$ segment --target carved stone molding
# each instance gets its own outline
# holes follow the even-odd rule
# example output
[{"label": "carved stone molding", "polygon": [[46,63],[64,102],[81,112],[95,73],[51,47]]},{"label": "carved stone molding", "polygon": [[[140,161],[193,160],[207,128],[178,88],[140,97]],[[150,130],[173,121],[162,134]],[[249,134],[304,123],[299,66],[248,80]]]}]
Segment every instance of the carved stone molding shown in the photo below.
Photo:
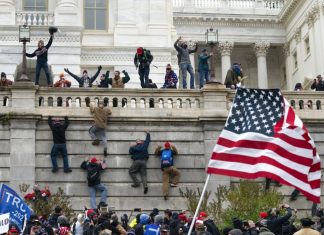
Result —
[{"label": "carved stone molding", "polygon": [[[81,59],[82,63],[87,62],[111,62],[113,65],[115,62],[119,62],[132,61],[133,59],[133,52],[131,55],[130,53],[124,54],[125,53],[120,54],[116,54],[106,51],[105,53],[99,52],[98,53],[92,52],[93,53],[83,52],[81,54]],[[170,63],[171,57],[172,56],[168,56],[160,55],[154,58],[154,61],[157,62],[166,63],[164,64]]]},{"label": "carved stone molding", "polygon": [[314,23],[318,20],[319,20],[320,16],[320,9],[318,1],[315,1],[315,2],[311,8],[307,13],[305,17],[306,17],[306,20],[305,20],[308,25],[309,28],[313,27]]},{"label": "carved stone molding", "polygon": [[297,27],[294,32],[294,36],[293,37],[296,41],[298,44],[301,40],[301,27]]},{"label": "carved stone molding", "polygon": [[324,14],[324,2],[322,2],[322,7],[321,5],[322,11],[323,16]]},{"label": "carved stone molding", "polygon": [[234,46],[234,42],[224,41],[220,41],[222,42],[219,42],[218,48],[221,54],[221,56],[230,56]]},{"label": "carved stone molding", "polygon": [[270,42],[266,41],[259,41],[255,43],[254,42],[253,48],[255,52],[257,57],[266,57],[267,54],[270,47]]},{"label": "carved stone molding", "polygon": [[282,50],[283,54],[285,57],[289,57],[290,55],[290,43],[288,42],[284,44]]}]

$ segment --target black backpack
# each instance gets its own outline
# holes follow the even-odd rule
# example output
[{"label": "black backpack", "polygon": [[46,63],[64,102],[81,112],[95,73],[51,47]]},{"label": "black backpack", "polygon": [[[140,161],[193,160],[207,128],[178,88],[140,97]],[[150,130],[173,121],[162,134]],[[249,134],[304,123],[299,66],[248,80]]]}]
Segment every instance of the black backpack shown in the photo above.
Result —
[{"label": "black backpack", "polygon": [[89,185],[96,185],[96,183],[99,179],[100,181],[100,173],[98,169],[96,168],[98,167],[93,167],[89,169],[88,168],[87,174],[87,178]]}]

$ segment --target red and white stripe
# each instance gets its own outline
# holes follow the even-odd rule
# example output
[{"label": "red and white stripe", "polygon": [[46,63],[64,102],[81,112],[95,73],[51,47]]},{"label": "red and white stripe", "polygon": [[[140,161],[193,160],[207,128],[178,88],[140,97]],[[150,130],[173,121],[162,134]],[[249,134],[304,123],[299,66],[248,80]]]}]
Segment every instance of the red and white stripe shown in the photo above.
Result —
[{"label": "red and white stripe", "polygon": [[316,203],[320,203],[320,184],[321,172],[320,159],[315,147],[315,144],[306,128],[290,106],[285,99],[284,115],[275,126],[275,134],[273,138],[265,135],[253,132],[249,132],[238,134],[232,132],[224,129],[221,134],[215,146],[208,166],[207,173],[212,174],[218,174],[249,179],[254,179],[260,177],[265,177],[273,179],[283,184],[292,186],[298,189],[309,199]]}]

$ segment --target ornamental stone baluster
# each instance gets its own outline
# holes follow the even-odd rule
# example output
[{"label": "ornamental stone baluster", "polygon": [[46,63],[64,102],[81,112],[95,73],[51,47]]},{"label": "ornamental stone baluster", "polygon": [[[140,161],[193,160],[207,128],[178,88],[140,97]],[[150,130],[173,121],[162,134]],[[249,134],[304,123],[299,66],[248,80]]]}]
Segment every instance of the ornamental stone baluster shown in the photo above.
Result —
[{"label": "ornamental stone baluster", "polygon": [[221,58],[222,74],[222,83],[226,82],[225,81],[226,75],[229,68],[230,70],[231,64],[231,53],[234,46],[234,44],[233,42],[225,41],[223,42],[219,42],[219,46],[218,47],[221,54]]},{"label": "ornamental stone baluster", "polygon": [[270,45],[270,43],[265,41],[259,41],[261,42],[257,42],[254,44],[254,48],[257,58],[258,78],[258,87],[261,89],[268,89],[268,85],[267,66],[266,55],[267,55]]}]

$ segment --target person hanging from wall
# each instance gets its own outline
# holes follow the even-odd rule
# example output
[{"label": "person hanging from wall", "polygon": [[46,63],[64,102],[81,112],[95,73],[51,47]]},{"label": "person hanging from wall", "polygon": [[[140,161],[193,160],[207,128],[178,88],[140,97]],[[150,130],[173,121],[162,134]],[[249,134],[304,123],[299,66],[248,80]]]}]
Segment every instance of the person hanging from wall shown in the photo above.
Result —
[{"label": "person hanging from wall", "polygon": [[129,152],[133,161],[132,165],[129,169],[129,174],[133,182],[132,187],[138,187],[140,186],[140,182],[138,180],[136,176],[137,173],[140,173],[144,189],[144,194],[148,193],[147,176],[146,166],[149,156],[148,151],[148,147],[151,139],[150,138],[150,134],[148,130],[145,130],[146,136],[146,137],[145,141],[138,139],[136,140],[136,144],[130,147]]},{"label": "person hanging from wall", "polygon": [[195,80],[194,76],[194,72],[193,68],[191,64],[190,57],[189,55],[196,52],[198,48],[198,46],[196,43],[195,48],[196,49],[192,50],[188,49],[188,46],[186,42],[179,44],[179,41],[183,38],[181,37],[180,37],[175,41],[174,46],[177,51],[178,51],[179,55],[180,63],[180,67],[182,74],[183,85],[183,89],[187,89],[187,81],[186,83],[187,71],[188,71],[190,75],[190,89],[194,89],[194,80]]},{"label": "person hanging from wall", "polygon": [[226,88],[235,89],[241,85],[241,83],[246,77],[243,76],[243,71],[241,65],[242,64],[237,63],[233,63],[232,67],[228,70],[225,81],[225,84]]},{"label": "person hanging from wall", "polygon": [[89,133],[93,141],[92,144],[95,145],[99,145],[101,140],[104,147],[104,156],[107,156],[107,144],[106,129],[107,125],[108,117],[112,113],[110,108],[104,106],[104,102],[100,100],[99,105],[99,107],[94,107],[92,103],[92,105],[90,105],[90,112],[93,113],[94,117],[94,125],[89,129]]},{"label": "person hanging from wall", "polygon": [[50,38],[48,42],[45,47],[43,40],[39,40],[38,43],[38,47],[32,54],[26,53],[26,56],[30,58],[37,56],[36,68],[36,72],[35,85],[39,85],[39,79],[41,70],[43,67],[46,77],[48,86],[53,86],[52,83],[48,66],[47,62],[48,60],[48,50],[52,44],[54,36],[53,35],[57,30],[58,29],[54,27],[50,27],[49,32],[50,30]]},{"label": "person hanging from wall", "polygon": [[177,87],[178,78],[176,74],[172,69],[171,65],[169,64],[167,64],[166,69],[165,81],[162,87],[163,88],[171,88],[176,89]]},{"label": "person hanging from wall", "polygon": [[212,55],[212,53],[208,54],[208,52],[206,48],[202,49],[201,53],[198,58],[199,62],[198,66],[198,70],[200,79],[200,88],[203,88],[205,81],[208,82],[209,80],[209,67],[208,60]]},{"label": "person hanging from wall", "polygon": [[65,79],[64,72],[61,72],[59,75],[60,78],[59,79],[56,83],[55,81],[54,87],[71,87],[71,82],[69,80]]},{"label": "person hanging from wall", "polygon": [[52,168],[52,172],[54,173],[58,171],[57,160],[57,153],[61,153],[63,157],[64,173],[68,173],[72,172],[71,168],[69,167],[67,150],[66,145],[66,143],[65,132],[69,124],[68,117],[65,117],[65,120],[63,124],[62,124],[58,118],[52,119],[51,115],[48,118],[48,124],[50,127],[52,132],[54,144],[51,151]]},{"label": "person hanging from wall", "polygon": [[156,150],[155,151],[155,155],[159,156],[161,161],[161,169],[163,172],[163,177],[162,175],[163,181],[163,187],[162,185],[164,199],[167,200],[169,189],[170,175],[172,175],[172,179],[170,185],[172,187],[177,187],[180,177],[180,172],[174,165],[174,156],[178,154],[178,152],[175,146],[170,144],[169,142],[165,142],[164,147],[162,150],[162,146],[158,146]]},{"label": "person hanging from wall", "polygon": [[120,75],[120,71],[116,71],[114,72],[114,76],[113,78],[109,78],[109,75],[110,71],[107,71],[105,75],[105,79],[106,78],[108,83],[113,87],[111,88],[124,88],[126,83],[130,80],[130,78],[128,74],[124,69],[122,72],[124,75],[124,77],[121,77]]},{"label": "person hanging from wall", "polygon": [[138,48],[134,58],[134,63],[137,70],[138,68],[138,73],[140,77],[141,87],[143,88],[147,87],[144,85],[148,84],[149,75],[150,71],[150,65],[153,60],[153,56],[151,54],[150,50],[148,50],[142,47],[140,47]]},{"label": "person hanging from wall", "polygon": [[82,76],[80,77],[76,75],[71,72],[70,72],[68,68],[64,68],[64,71],[68,73],[71,76],[79,83],[79,87],[83,87],[85,88],[92,87],[93,82],[95,81],[99,74],[102,68],[101,64],[99,67],[98,65],[98,69],[94,76],[90,77],[89,78],[88,71],[86,70],[84,70]]},{"label": "person hanging from wall", "polygon": [[100,176],[101,171],[105,169],[106,165],[104,161],[99,161],[96,157],[92,157],[91,159],[87,161],[83,161],[80,167],[85,170],[87,171],[87,180],[89,189],[90,197],[90,205],[92,209],[96,209],[97,208],[96,203],[96,192],[100,190],[101,194],[99,206],[102,207],[106,207],[107,205],[107,187],[102,183],[101,182],[101,174]]},{"label": "person hanging from wall", "polygon": [[3,72],[1,72],[0,87],[3,87],[8,86],[13,84],[11,80],[10,82],[10,80],[6,78],[6,74]]}]

